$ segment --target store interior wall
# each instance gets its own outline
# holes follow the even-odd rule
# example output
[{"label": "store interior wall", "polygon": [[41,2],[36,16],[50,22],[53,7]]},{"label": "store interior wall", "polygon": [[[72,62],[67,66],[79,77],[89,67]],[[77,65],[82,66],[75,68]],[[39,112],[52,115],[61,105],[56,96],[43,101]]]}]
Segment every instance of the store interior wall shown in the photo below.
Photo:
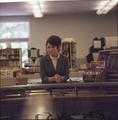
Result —
[{"label": "store interior wall", "polygon": [[52,34],[59,35],[62,39],[70,37],[74,38],[77,44],[77,49],[76,47],[77,53],[77,59],[80,59],[81,63],[83,60],[85,63],[86,55],[87,55],[89,51],[89,47],[93,44],[93,38],[96,37],[115,36],[117,35],[117,16],[115,12],[111,12],[110,14],[104,15],[99,16],[94,13],[95,14],[84,14],[58,15],[52,15],[44,16],[43,18],[25,17],[0,17],[0,22],[10,21],[29,21],[30,23],[30,40],[29,38],[30,47],[35,47],[40,49],[40,54],[45,54],[45,43],[47,38]]}]

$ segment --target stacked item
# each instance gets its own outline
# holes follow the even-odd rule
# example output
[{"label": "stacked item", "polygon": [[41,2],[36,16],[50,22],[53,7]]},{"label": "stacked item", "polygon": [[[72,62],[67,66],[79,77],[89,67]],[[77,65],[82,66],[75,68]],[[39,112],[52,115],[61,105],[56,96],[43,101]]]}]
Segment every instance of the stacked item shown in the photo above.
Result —
[{"label": "stacked item", "polygon": [[69,82],[83,82],[83,71],[70,70],[69,78]]},{"label": "stacked item", "polygon": [[17,84],[16,83],[14,79],[14,70],[10,69],[0,69],[0,80],[1,86],[9,86]]},{"label": "stacked item", "polygon": [[86,70],[84,74],[83,78],[85,82],[99,82],[104,81],[104,70]]}]

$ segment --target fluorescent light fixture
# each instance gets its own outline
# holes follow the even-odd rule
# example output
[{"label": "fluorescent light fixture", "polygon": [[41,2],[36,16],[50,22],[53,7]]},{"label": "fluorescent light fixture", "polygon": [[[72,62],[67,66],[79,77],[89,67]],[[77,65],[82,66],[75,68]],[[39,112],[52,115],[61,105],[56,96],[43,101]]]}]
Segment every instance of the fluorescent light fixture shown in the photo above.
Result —
[{"label": "fluorescent light fixture", "polygon": [[106,14],[113,8],[118,4],[118,0],[106,0],[108,1],[104,1],[104,4],[100,6],[102,7],[98,9],[97,13],[98,15],[105,14]]},{"label": "fluorescent light fixture", "polygon": [[39,18],[43,17],[43,15],[41,11],[40,4],[39,0],[30,0],[28,1],[31,7],[34,17]]},{"label": "fluorescent light fixture", "polygon": [[0,3],[4,3],[17,2],[28,2],[30,4],[34,17],[39,18],[39,17],[43,17],[43,15],[41,11],[40,5],[40,1],[39,3],[40,0],[0,0]]},{"label": "fluorescent light fixture", "polygon": [[4,3],[15,2],[27,2],[29,0],[0,0],[0,3]]}]

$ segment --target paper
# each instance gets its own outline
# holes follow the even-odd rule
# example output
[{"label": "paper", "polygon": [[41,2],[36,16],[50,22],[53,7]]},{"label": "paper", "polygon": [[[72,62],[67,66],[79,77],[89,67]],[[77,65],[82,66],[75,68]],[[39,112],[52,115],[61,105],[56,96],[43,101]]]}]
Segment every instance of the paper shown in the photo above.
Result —
[{"label": "paper", "polygon": [[101,40],[94,40],[94,48],[101,48]]},{"label": "paper", "polygon": [[31,52],[31,57],[37,57],[37,50],[36,49],[32,49]]}]

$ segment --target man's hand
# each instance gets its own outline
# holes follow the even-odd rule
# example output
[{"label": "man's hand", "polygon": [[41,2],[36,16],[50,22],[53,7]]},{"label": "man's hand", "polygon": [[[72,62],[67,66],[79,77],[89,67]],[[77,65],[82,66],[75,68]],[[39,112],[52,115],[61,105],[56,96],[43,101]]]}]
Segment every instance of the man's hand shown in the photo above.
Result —
[{"label": "man's hand", "polygon": [[64,77],[57,74],[55,76],[56,78],[56,82],[59,83],[63,82],[64,81]]},{"label": "man's hand", "polygon": [[51,82],[56,81],[54,82],[59,83],[64,82],[64,77],[57,74],[52,77],[48,77],[48,80]]}]

